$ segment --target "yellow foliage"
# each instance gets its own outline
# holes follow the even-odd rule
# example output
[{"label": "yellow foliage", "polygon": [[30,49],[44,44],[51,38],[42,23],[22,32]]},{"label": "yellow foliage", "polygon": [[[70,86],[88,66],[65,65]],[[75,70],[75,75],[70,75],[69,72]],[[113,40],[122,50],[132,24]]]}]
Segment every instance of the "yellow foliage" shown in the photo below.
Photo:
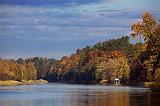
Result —
[{"label": "yellow foliage", "polygon": [[36,79],[36,71],[35,66],[31,63],[19,64],[10,60],[0,60],[0,80],[25,80]]}]

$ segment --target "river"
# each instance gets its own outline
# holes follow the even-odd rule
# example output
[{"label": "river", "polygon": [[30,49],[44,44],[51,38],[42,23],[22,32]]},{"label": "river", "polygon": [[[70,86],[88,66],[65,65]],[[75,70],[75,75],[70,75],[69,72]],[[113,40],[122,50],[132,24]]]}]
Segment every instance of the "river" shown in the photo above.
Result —
[{"label": "river", "polygon": [[160,106],[160,93],[154,93],[149,90],[150,89],[138,87],[122,86],[114,86],[94,85],[82,85],[72,84],[52,83],[47,83],[49,84],[41,85],[30,85],[10,86],[0,86],[0,106]]}]

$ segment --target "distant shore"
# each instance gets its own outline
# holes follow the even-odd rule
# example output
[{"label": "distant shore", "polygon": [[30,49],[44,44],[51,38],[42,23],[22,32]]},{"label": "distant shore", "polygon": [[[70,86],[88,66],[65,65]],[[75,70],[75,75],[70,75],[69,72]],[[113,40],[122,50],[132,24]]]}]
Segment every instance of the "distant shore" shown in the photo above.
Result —
[{"label": "distant shore", "polygon": [[145,82],[144,85],[145,87],[149,88],[153,91],[160,91],[160,82]]},{"label": "distant shore", "polygon": [[[49,82],[46,80],[40,79],[38,80],[31,80],[25,81],[27,80],[18,81],[12,80],[0,81],[0,86],[9,86],[24,85],[28,85],[41,84],[45,84]],[[160,91],[160,82],[145,82],[139,86],[143,86],[149,88],[153,91]],[[99,82],[99,84],[106,85],[110,84],[108,83],[103,83],[101,82],[103,81]]]},{"label": "distant shore", "polygon": [[48,83],[48,81],[41,79],[37,80],[32,80],[24,81],[26,80],[20,81],[8,80],[4,81],[0,81],[0,86],[8,86],[21,85],[29,85],[40,84],[44,84]]}]

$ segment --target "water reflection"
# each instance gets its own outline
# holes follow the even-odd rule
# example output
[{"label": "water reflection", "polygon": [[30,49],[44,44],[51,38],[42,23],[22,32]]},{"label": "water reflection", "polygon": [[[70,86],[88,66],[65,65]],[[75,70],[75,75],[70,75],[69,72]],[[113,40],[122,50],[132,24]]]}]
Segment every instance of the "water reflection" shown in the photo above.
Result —
[{"label": "water reflection", "polygon": [[148,98],[150,106],[160,106],[160,92],[150,92],[150,95],[149,93]]},{"label": "water reflection", "polygon": [[140,93],[136,93],[132,92],[131,94],[128,92],[120,91],[104,92],[100,92],[94,91],[96,92],[90,91],[86,91],[84,92],[77,92],[76,95],[72,95],[73,101],[74,101],[73,105],[82,106],[82,105],[85,106],[147,106],[149,101],[147,97],[147,94],[149,94],[144,92]]},{"label": "water reflection", "polygon": [[91,85],[80,85],[60,84],[48,84],[46,85],[34,85],[22,86],[4,87],[0,87],[0,106],[160,106],[160,93],[154,93],[150,91],[151,90],[145,88],[129,87],[111,86]]},{"label": "water reflection", "polygon": [[[78,105],[80,106],[82,102],[83,104],[84,102],[83,106],[105,106],[103,105],[111,106],[129,106],[129,94],[125,93],[114,92],[112,93],[110,92],[106,93],[102,92],[98,92],[91,94],[91,91],[89,96],[87,93],[86,95],[82,95],[80,92],[79,97],[82,99],[78,99],[76,98],[78,95],[74,98],[76,99],[74,100],[76,103],[80,103]],[[81,98],[82,97],[84,98]]]}]

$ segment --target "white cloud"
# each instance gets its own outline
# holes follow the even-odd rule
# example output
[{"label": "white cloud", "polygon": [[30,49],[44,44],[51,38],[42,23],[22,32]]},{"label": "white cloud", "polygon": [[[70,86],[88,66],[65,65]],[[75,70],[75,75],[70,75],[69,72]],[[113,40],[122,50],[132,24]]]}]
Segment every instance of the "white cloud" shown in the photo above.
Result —
[{"label": "white cloud", "polygon": [[[48,47],[44,44],[52,45],[55,41],[57,45],[63,44],[53,48],[56,52],[59,47],[62,52],[66,50],[74,45],[76,49],[77,48],[82,47],[87,44],[91,44],[100,41],[98,40],[110,39],[108,38],[118,37],[122,35],[128,34],[130,31],[130,27],[133,21],[139,21],[140,16],[143,12],[144,8],[139,10],[131,9],[123,9],[125,8],[111,6],[113,2],[111,3],[88,4],[86,5],[74,5],[70,7],[58,7],[44,6],[46,7],[40,6],[32,6],[4,5],[0,5],[0,41],[1,43],[0,48],[4,47],[1,45],[6,45],[7,50],[14,50],[8,54],[0,54],[0,55],[4,56],[14,56],[34,54],[36,46],[37,48],[40,45],[45,45],[41,52],[45,52]],[[28,47],[33,53],[16,53],[16,46],[21,52],[24,48],[18,45],[23,44],[24,41]],[[153,12],[156,16],[160,17],[157,9],[156,11],[154,7]],[[69,53],[73,52],[73,49],[67,52],[63,52],[63,53],[63,55]],[[69,42],[67,45],[63,42]],[[114,2],[119,2],[118,0]],[[32,45],[38,44],[35,46]],[[120,10],[117,8],[121,8]],[[60,54],[60,52],[57,53]],[[44,54],[46,53],[41,53]],[[13,51],[13,55],[12,54]]]}]

